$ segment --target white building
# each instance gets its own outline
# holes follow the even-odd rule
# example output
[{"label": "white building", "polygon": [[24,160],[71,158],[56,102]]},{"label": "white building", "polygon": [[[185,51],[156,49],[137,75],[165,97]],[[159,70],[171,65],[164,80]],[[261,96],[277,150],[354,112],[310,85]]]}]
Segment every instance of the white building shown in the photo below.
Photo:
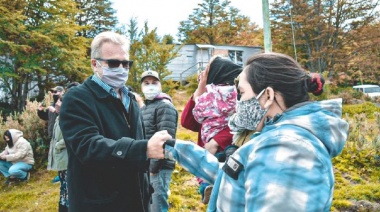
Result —
[{"label": "white building", "polygon": [[190,76],[196,73],[200,70],[203,70],[208,62],[212,56],[216,55],[220,55],[227,56],[233,61],[238,64],[243,66],[251,55],[256,54],[262,52],[262,48],[260,47],[239,46],[221,45],[215,45],[193,44],[183,45],[179,52],[180,56],[174,59],[167,67],[172,74],[166,77],[169,79],[173,79],[175,81],[184,82],[188,76]]}]

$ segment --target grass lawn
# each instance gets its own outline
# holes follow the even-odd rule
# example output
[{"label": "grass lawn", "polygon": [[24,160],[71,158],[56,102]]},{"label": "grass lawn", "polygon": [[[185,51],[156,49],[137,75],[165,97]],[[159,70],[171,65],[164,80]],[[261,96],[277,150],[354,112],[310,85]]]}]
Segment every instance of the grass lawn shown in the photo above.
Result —
[{"label": "grass lawn", "polygon": [[[57,172],[44,170],[36,170],[32,171],[30,180],[27,182],[19,183],[15,183],[8,186],[4,185],[5,180],[4,176],[0,176],[0,212],[16,211],[17,212],[25,212],[58,211],[59,187],[61,183],[52,184],[51,181],[57,174]],[[170,207],[169,211],[174,212],[183,211],[181,212],[200,211],[205,211],[206,207],[201,201],[201,196],[198,192],[198,183],[195,177],[185,170],[178,166],[177,166],[173,173],[170,190],[171,194],[169,198]],[[182,111],[184,106],[190,96],[184,91],[178,91],[173,97],[174,103],[180,114]],[[197,133],[185,129],[181,127],[179,121],[177,134],[177,138],[185,140],[191,140],[196,141],[197,137]]]}]

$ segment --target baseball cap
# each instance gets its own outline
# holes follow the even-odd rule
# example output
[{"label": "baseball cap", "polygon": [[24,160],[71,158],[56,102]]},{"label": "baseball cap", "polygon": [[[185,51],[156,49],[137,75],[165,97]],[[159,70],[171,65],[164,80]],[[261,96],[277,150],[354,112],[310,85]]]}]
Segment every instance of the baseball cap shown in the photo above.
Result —
[{"label": "baseball cap", "polygon": [[61,86],[57,86],[55,87],[50,89],[50,91],[63,92],[64,92],[64,88]]},{"label": "baseball cap", "polygon": [[143,78],[150,76],[155,78],[159,81],[160,81],[159,76],[157,72],[152,70],[148,70],[148,71],[143,72],[141,76],[141,82],[145,79]]}]

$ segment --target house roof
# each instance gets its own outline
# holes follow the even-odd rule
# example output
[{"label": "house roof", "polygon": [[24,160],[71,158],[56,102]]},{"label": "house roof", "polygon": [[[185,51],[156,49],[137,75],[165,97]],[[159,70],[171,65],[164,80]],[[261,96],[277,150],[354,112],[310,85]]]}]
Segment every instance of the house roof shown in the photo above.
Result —
[{"label": "house roof", "polygon": [[195,44],[198,48],[203,49],[216,48],[215,46],[207,44]]}]

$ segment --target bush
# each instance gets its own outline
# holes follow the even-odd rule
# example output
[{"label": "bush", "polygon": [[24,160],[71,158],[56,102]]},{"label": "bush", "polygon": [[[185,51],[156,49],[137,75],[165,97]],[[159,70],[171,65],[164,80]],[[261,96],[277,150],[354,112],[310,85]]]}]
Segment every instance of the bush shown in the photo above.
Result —
[{"label": "bush", "polygon": [[380,108],[373,103],[371,102],[365,102],[361,104],[349,105],[343,105],[343,115],[351,117],[354,117],[355,114],[365,114],[366,118],[371,119],[375,118],[374,116],[375,112],[380,112]]},{"label": "bush", "polygon": [[188,85],[187,83],[185,90],[186,88],[186,92],[188,95],[192,95],[194,93],[198,86],[198,76],[199,75],[195,74],[190,76],[187,78]]},{"label": "bush", "polygon": [[[335,177],[336,181],[335,186],[333,206],[334,211],[354,211],[356,201],[363,200],[368,202],[369,208],[373,207],[377,207],[375,203],[380,200],[380,186],[379,182],[380,170],[379,152],[380,140],[379,132],[380,122],[380,112],[373,112],[380,110],[371,103],[367,102],[359,105],[353,105],[343,106],[347,114],[351,114],[345,117],[349,123],[349,135],[347,139],[346,145],[341,154],[333,159]],[[362,210],[365,211],[374,211],[372,210]],[[369,116],[373,119],[368,119]]]},{"label": "bush", "polygon": [[174,81],[171,79],[167,80],[166,79],[163,83],[162,81],[162,92],[167,93],[169,96],[174,97],[172,96],[176,93],[176,89],[177,90],[179,86],[179,82]]},{"label": "bush", "polygon": [[36,100],[32,102],[28,101],[25,110],[21,113],[16,112],[7,117],[5,122],[0,125],[0,135],[3,135],[6,130],[11,129],[17,129],[23,132],[23,137],[29,141],[33,149],[35,161],[35,165],[34,167],[38,169],[42,166],[45,168],[46,164],[48,151],[50,142],[48,138],[47,133],[46,121],[40,119],[37,114],[37,109],[39,104]]}]

